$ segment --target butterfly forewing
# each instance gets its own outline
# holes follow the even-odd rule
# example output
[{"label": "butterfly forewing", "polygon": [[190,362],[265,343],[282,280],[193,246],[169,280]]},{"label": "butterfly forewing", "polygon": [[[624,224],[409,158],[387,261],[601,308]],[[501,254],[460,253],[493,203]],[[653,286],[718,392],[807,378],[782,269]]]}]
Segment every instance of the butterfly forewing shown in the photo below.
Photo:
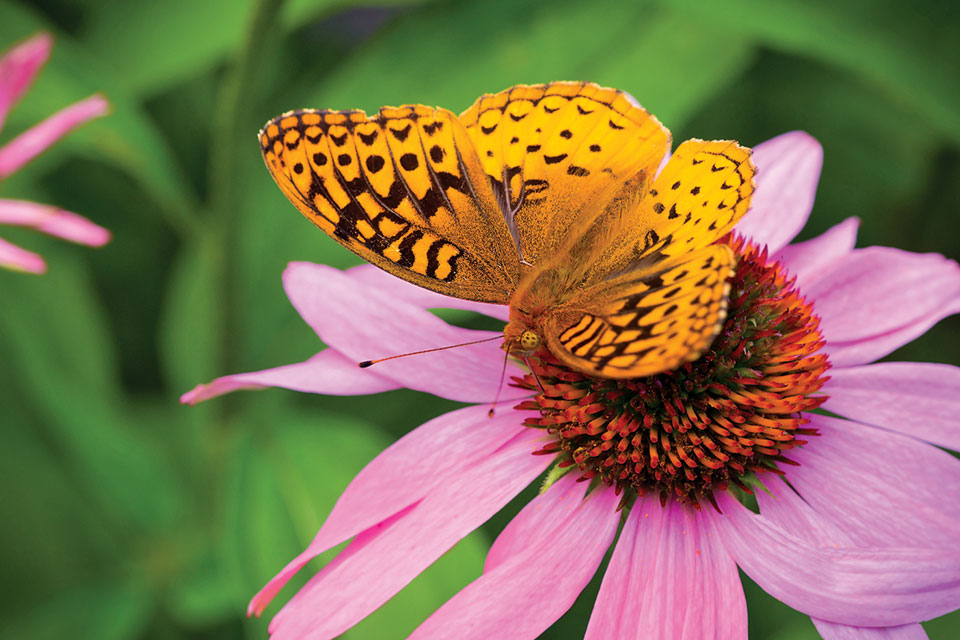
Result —
[{"label": "butterfly forewing", "polygon": [[626,93],[588,83],[559,82],[545,85],[519,86],[481,98],[460,116],[479,153],[480,161],[495,190],[524,262],[535,267],[549,268],[559,258],[567,239],[579,237],[605,213],[604,203],[612,198],[624,181],[642,171],[651,177],[669,144],[669,133],[658,121],[635,103]]},{"label": "butterfly forewing", "polygon": [[421,106],[382,109],[378,115],[370,118],[360,111],[294,111],[270,121],[259,135],[266,166],[286,196],[307,217],[336,241],[385,270],[426,288],[459,298],[506,303],[519,277],[519,266],[512,240],[472,144],[461,123],[448,111]]}]

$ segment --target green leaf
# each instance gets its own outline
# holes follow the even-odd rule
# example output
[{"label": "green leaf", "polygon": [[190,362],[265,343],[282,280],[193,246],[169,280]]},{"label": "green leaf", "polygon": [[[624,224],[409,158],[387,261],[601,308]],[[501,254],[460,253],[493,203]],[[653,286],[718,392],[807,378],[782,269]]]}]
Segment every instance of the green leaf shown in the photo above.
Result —
[{"label": "green leaf", "polygon": [[[190,77],[209,73],[222,60],[233,53],[242,43],[254,0],[210,0],[198,3],[190,0],[165,0],[146,3],[113,2],[104,4],[89,15],[82,37],[103,60],[113,60],[116,80],[124,90],[136,95],[152,95]],[[357,0],[294,0],[285,4],[281,20],[285,27],[290,28],[357,4]],[[395,0],[391,4],[406,4],[414,0]]]},{"label": "green leaf", "polygon": [[230,372],[218,371],[217,367],[221,360],[222,341],[217,329],[222,325],[222,294],[218,287],[218,257],[211,242],[195,242],[186,246],[176,258],[165,297],[165,304],[160,326],[162,362],[168,380],[172,388],[181,393],[198,384]]},{"label": "green leaf", "polygon": [[0,290],[5,300],[16,300],[16,304],[0,304],[0,338],[10,359],[2,363],[12,371],[17,390],[25,396],[66,458],[67,463],[82,485],[111,518],[151,529],[174,518],[178,508],[177,484],[158,455],[150,433],[128,420],[114,366],[115,360],[104,317],[97,306],[91,284],[80,264],[50,247],[52,268],[48,274],[39,278],[0,270]]},{"label": "green leaf", "polygon": [[137,584],[125,584],[89,582],[59,593],[40,602],[35,606],[7,615],[0,624],[0,638],[28,638],[32,640],[59,640],[65,638],[96,638],[100,640],[124,640],[137,637],[147,625],[152,606],[149,593]]},{"label": "green leaf", "polygon": [[[483,93],[497,91],[516,83],[534,83],[561,80],[591,80],[628,91],[670,126],[675,126],[710,93],[743,71],[750,60],[749,40],[730,36],[708,25],[681,20],[669,12],[655,10],[642,3],[629,7],[613,0],[590,3],[568,1],[539,4],[499,0],[495,2],[433,5],[400,17],[386,32],[341,66],[315,90],[304,90],[304,99],[295,103],[335,108],[359,107],[372,111],[384,104],[413,103],[438,104],[457,111],[465,108]],[[723,35],[725,47],[717,48],[713,43]]]},{"label": "green leaf", "polygon": [[[910,105],[921,119],[929,121],[942,132],[960,141],[960,88],[956,71],[960,62],[953,8],[950,4],[925,3],[922,10],[911,4],[895,2],[859,1],[855,2],[772,0],[761,2],[740,0],[718,3],[689,0],[662,0],[662,4],[675,8],[696,19],[726,31],[729,37],[754,39],[772,48],[820,60],[857,74],[878,86],[892,99]],[[719,53],[727,44],[725,36],[713,42]]]},{"label": "green leaf", "polygon": [[[0,404],[3,414],[3,427],[0,431],[0,486],[4,487],[0,507],[0,564],[6,584],[17,585],[15,601],[5,600],[4,605],[15,607],[17,603],[38,600],[46,595],[52,586],[88,578],[92,560],[105,563],[113,559],[117,549],[117,539],[103,525],[100,515],[77,485],[55,449],[43,435],[36,418],[15,385],[16,372],[10,367],[0,367]],[[9,354],[0,342],[0,362],[9,362]],[[0,605],[0,619],[3,619],[4,606]]]}]

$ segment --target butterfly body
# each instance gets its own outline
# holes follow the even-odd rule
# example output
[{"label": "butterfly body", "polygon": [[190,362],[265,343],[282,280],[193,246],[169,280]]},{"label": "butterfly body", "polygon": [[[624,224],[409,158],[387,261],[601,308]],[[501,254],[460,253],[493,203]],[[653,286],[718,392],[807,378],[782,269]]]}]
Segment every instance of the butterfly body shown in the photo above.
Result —
[{"label": "butterfly body", "polygon": [[623,378],[649,375],[698,357],[720,329],[726,306],[726,283],[736,259],[728,247],[716,243],[746,211],[753,188],[749,151],[732,142],[688,141],[679,146],[658,176],[657,169],[669,147],[670,133],[626,94],[587,83],[555,83],[518,87],[483,96],[462,115],[419,105],[383,109],[373,118],[359,111],[295,111],[271,120],[259,136],[269,173],[297,208],[327,234],[368,261],[415,284],[455,297],[510,305],[510,317],[504,331],[504,349],[525,356],[543,345],[570,367],[601,377]]}]

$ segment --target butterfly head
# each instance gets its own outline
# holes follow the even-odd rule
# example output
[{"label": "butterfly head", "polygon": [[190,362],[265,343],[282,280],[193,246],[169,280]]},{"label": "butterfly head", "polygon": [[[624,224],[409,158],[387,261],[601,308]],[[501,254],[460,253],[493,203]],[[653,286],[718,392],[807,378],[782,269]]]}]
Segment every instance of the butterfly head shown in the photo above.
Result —
[{"label": "butterfly head", "polygon": [[529,330],[525,330],[520,335],[518,345],[521,351],[528,353],[534,352],[539,346],[541,342],[541,338],[536,332]]},{"label": "butterfly head", "polygon": [[530,356],[538,350],[543,342],[541,334],[535,330],[527,323],[521,320],[515,319],[508,323],[504,330],[504,338],[503,349],[509,353],[515,355],[522,357]]}]

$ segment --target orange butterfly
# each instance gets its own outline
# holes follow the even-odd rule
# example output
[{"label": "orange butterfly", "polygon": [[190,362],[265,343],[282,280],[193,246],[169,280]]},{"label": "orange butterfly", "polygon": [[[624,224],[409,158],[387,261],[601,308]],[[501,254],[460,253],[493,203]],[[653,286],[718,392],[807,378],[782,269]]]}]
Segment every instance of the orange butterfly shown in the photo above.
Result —
[{"label": "orange butterfly", "polygon": [[715,243],[746,213],[754,187],[750,151],[731,141],[686,141],[678,147],[658,177],[655,172],[670,144],[670,132],[625,93],[588,83],[558,82],[544,85],[518,86],[482,98],[458,117],[448,110],[417,105],[383,108],[373,118],[360,111],[299,110],[274,118],[259,134],[266,166],[285,195],[306,217],[335,240],[368,261],[412,283],[454,297],[510,305],[510,319],[503,333],[507,352],[527,356],[544,344],[556,357],[574,369],[599,377],[628,378],[655,374],[701,356],[722,326],[735,256],[727,245]]}]

